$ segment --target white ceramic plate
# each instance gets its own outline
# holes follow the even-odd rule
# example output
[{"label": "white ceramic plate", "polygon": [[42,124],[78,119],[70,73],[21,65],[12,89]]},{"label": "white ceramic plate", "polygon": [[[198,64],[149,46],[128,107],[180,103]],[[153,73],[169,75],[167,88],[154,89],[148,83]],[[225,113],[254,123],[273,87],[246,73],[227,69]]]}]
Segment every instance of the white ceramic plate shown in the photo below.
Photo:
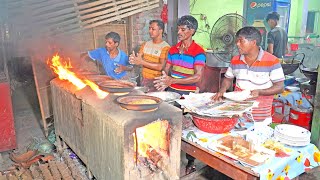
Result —
[{"label": "white ceramic plate", "polygon": [[300,91],[300,88],[299,87],[291,86],[286,86],[285,89],[289,91],[294,92]]},{"label": "white ceramic plate", "polygon": [[306,129],[295,125],[285,124],[280,124],[275,127],[275,130],[285,136],[294,138],[298,138],[303,139],[312,137],[310,131]]},{"label": "white ceramic plate", "polygon": [[311,143],[309,142],[311,141],[300,142],[287,140],[285,139],[280,139],[282,138],[278,139],[280,138],[276,139],[281,143],[286,144],[284,145],[297,146],[305,146]]},{"label": "white ceramic plate", "polygon": [[291,141],[302,142],[310,142],[310,138],[296,138],[288,136],[286,136],[276,131],[274,131],[274,137],[277,138]]}]

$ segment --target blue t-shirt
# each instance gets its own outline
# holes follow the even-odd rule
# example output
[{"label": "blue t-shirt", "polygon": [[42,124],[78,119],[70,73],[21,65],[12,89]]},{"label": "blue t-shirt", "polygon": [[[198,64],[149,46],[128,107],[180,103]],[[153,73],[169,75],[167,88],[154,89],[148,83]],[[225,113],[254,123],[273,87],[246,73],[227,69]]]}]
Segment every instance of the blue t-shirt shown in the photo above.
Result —
[{"label": "blue t-shirt", "polygon": [[115,79],[119,79],[126,75],[126,73],[128,72],[124,71],[118,74],[113,71],[118,67],[117,64],[119,64],[125,66],[129,65],[128,58],[128,56],[123,51],[119,49],[119,52],[117,56],[118,57],[112,58],[111,59],[109,53],[106,48],[102,47],[104,48],[98,48],[94,50],[90,51],[88,51],[88,54],[91,59],[96,60],[102,63],[104,69],[106,74],[107,75]]}]

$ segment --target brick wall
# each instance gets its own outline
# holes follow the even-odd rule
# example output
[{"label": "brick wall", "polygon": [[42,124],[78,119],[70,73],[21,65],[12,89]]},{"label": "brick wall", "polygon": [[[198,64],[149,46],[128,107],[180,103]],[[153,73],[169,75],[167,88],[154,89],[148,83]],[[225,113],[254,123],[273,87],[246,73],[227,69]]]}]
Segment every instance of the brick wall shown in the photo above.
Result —
[{"label": "brick wall", "polygon": [[144,41],[150,40],[149,35],[149,31],[148,33],[149,27],[149,21],[155,19],[161,19],[160,17],[162,9],[163,2],[161,0],[160,2],[160,6],[157,8],[137,14],[131,16],[131,23],[132,25],[129,32],[133,32],[132,33],[131,43],[127,43],[130,45],[129,49],[132,49],[137,50]]}]

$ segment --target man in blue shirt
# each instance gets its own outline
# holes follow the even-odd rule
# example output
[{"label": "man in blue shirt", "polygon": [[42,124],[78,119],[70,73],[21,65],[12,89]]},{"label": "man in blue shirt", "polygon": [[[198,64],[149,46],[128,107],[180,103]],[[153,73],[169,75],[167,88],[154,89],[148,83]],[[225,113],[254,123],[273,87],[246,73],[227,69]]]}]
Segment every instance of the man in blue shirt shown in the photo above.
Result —
[{"label": "man in blue shirt", "polygon": [[127,73],[127,71],[131,71],[133,69],[132,65],[130,65],[128,61],[128,57],[125,52],[124,52],[118,48],[120,41],[120,37],[118,33],[114,32],[109,32],[105,37],[105,47],[98,48],[87,52],[89,53],[85,56],[95,61],[97,61],[101,63],[105,71],[105,74],[113,78],[114,79],[122,79],[126,77]]}]

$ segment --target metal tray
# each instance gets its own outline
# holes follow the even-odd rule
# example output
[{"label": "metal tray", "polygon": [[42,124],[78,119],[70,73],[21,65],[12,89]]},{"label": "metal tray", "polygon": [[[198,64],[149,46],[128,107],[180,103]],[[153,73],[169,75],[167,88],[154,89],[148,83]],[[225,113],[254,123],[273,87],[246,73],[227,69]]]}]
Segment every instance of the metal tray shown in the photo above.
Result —
[{"label": "metal tray", "polygon": [[[122,107],[128,110],[141,111],[147,111],[156,110],[159,106],[162,101],[161,99],[156,97],[144,95],[128,95],[126,96],[122,96],[117,98],[116,100],[119,104]],[[157,102],[153,104],[132,104],[133,101],[142,100],[144,99],[153,100]]]},{"label": "metal tray", "polygon": [[97,84],[99,84],[99,83],[107,80],[111,80],[113,79],[109,76],[105,75],[86,75],[85,78]]},{"label": "metal tray", "polygon": [[132,83],[127,81],[119,80],[105,80],[107,81],[103,81],[99,83],[98,82],[98,87],[99,86],[101,90],[106,91],[112,93],[125,93],[130,92],[134,89],[135,85]]}]

